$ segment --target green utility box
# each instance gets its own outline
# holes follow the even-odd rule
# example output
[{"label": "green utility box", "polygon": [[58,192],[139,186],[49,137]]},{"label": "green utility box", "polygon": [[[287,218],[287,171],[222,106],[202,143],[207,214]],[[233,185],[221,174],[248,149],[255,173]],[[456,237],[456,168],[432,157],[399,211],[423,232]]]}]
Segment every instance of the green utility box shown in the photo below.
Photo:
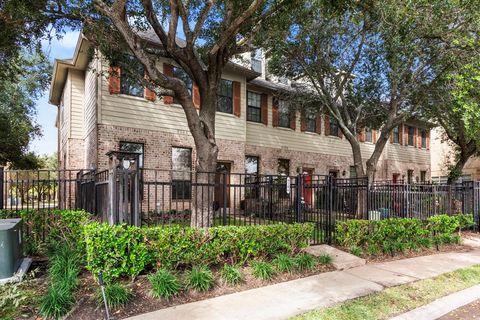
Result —
[{"label": "green utility box", "polygon": [[0,279],[9,278],[13,276],[18,269],[22,261],[22,219],[0,219]]}]

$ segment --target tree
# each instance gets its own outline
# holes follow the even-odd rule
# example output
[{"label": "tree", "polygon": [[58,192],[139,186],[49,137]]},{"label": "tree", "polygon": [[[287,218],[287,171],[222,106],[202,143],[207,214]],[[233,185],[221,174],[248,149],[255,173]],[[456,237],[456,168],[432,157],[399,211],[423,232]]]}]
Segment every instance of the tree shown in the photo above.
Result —
[{"label": "tree", "polygon": [[35,123],[36,107],[36,101],[43,93],[44,88],[48,86],[50,73],[50,64],[43,55],[36,53],[32,55],[24,51],[18,60],[11,61],[12,65],[20,61],[22,68],[21,72],[12,74],[11,78],[7,79],[0,78],[0,165],[5,165],[9,162],[13,168],[26,169],[37,168],[39,165],[36,156],[28,152],[28,147],[31,140],[35,137],[41,134],[39,125]]},{"label": "tree", "polygon": [[455,71],[444,76],[440,85],[432,92],[429,102],[428,116],[435,120],[442,128],[447,142],[453,143],[453,148],[454,162],[448,165],[449,172],[448,179],[449,184],[453,183],[461,176],[464,166],[471,157],[480,154],[480,61],[467,64]]},{"label": "tree", "polygon": [[[46,15],[63,16],[67,20],[76,19],[83,22],[83,32],[107,59],[131,75],[135,64],[142,64],[149,79],[142,79],[148,87],[159,95],[175,96],[185,113],[189,129],[194,139],[197,157],[196,168],[198,183],[214,183],[214,175],[218,153],[218,149],[215,137],[215,116],[217,104],[217,90],[223,70],[231,58],[253,49],[254,38],[261,34],[267,34],[269,30],[283,28],[290,22],[282,17],[300,1],[295,0],[273,0],[171,1],[156,1],[150,0],[132,1],[122,0],[110,1],[94,0],[74,2],[61,6],[54,2],[44,10]],[[158,59],[166,56],[174,60],[188,75],[197,86],[201,108],[197,111],[184,81],[164,73]],[[212,218],[208,215],[213,197],[213,188],[207,192],[200,192],[197,196],[197,213],[192,220],[192,225],[202,227],[209,226]],[[161,46],[141,37],[145,31],[153,30]],[[134,56],[133,60],[125,57],[125,52]],[[114,69],[111,76],[119,76]]]},{"label": "tree", "polygon": [[[391,0],[353,1],[342,1],[332,7],[330,1],[310,0],[307,5],[292,12],[294,26],[279,40],[268,42],[271,57],[270,68],[274,73],[297,80],[297,87],[302,91],[300,99],[302,104],[317,111],[322,108],[336,120],[343,134],[350,144],[358,178],[366,176],[373,181],[379,159],[393,129],[407,119],[420,116],[421,102],[442,75],[455,68],[459,61],[472,58],[478,48],[477,39],[479,29],[476,6],[480,3],[475,1],[463,2],[445,0],[432,2],[426,1],[395,1]],[[360,146],[361,131],[366,127],[380,131],[373,153],[367,160],[365,169]]]}]

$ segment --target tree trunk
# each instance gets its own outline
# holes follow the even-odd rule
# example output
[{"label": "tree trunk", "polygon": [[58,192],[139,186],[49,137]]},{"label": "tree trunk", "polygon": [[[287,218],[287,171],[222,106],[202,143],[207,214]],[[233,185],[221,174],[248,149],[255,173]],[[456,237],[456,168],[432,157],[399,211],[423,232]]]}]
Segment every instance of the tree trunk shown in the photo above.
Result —
[{"label": "tree trunk", "polygon": [[392,129],[387,130],[386,128],[382,129],[379,137],[376,142],[374,150],[372,154],[366,163],[366,175],[368,179],[368,184],[373,184],[379,159],[383,152],[386,144],[388,141]]},{"label": "tree trunk", "polygon": [[212,86],[215,88],[209,88],[201,91],[201,99],[200,122],[204,133],[194,138],[196,149],[197,159],[195,168],[196,170],[194,180],[193,196],[191,226],[195,228],[207,228],[213,226],[214,218],[215,179],[218,154],[218,148],[215,138],[215,116],[217,100],[216,90],[216,86]]},{"label": "tree trunk", "polygon": [[475,154],[474,150],[469,149],[471,150],[463,150],[461,151],[457,161],[453,167],[450,170],[448,177],[447,184],[452,184],[456,181],[463,171],[463,169],[465,165],[471,156]]}]

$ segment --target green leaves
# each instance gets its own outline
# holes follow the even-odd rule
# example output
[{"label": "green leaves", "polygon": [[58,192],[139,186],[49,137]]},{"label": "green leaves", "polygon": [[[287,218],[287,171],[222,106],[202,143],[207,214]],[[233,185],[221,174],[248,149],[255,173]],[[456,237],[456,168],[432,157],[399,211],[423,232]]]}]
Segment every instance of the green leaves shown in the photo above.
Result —
[{"label": "green leaves", "polygon": [[155,298],[163,298],[167,300],[178,293],[181,287],[180,283],[176,277],[166,269],[159,269],[155,274],[149,275],[147,277],[152,286],[151,295]]}]

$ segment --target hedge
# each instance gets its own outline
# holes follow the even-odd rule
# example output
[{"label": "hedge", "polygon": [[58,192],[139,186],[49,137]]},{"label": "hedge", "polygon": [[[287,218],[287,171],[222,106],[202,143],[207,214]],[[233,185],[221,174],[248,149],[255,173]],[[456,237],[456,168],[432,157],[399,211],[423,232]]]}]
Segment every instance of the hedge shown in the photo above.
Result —
[{"label": "hedge", "polygon": [[174,268],[197,265],[214,265],[226,261],[233,263],[244,262],[250,259],[272,256],[282,252],[296,252],[300,249],[307,246],[314,229],[314,224],[284,224],[241,226],[222,226],[205,229],[182,228],[178,226],[143,228],[124,225],[110,226],[103,223],[94,222],[85,226],[85,233],[87,249],[87,269],[95,274],[101,271],[106,279],[110,279],[125,276],[135,277],[145,269],[155,267]]},{"label": "hedge", "polygon": [[461,215],[452,216],[444,215],[433,216],[424,221],[413,218],[395,218],[380,220],[350,220],[336,223],[336,242],[341,246],[348,248],[360,248],[373,255],[382,252],[392,254],[409,250],[415,250],[421,248],[427,248],[433,245],[457,243],[461,240],[456,232],[473,225],[473,215]]}]

